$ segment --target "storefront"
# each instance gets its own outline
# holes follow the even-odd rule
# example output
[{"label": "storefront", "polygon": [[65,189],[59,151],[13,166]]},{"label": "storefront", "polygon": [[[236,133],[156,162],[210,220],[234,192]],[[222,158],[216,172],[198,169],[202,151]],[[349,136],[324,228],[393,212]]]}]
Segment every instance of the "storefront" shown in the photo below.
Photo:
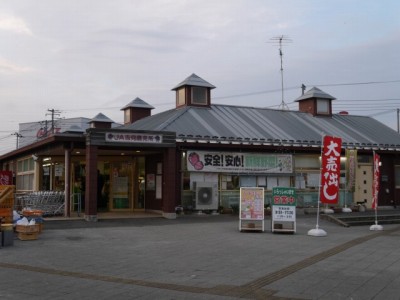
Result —
[{"label": "storefront", "polygon": [[65,193],[64,215],[69,216],[78,209],[79,203],[87,221],[96,221],[98,212],[124,212],[155,211],[168,218],[174,218],[176,205],[197,210],[217,210],[221,208],[230,208],[239,204],[239,187],[263,187],[265,192],[265,205],[271,204],[272,187],[287,187],[296,188],[297,206],[317,206],[318,196],[322,132],[342,137],[340,187],[340,206],[364,202],[370,206],[372,183],[372,155],[375,150],[382,156],[382,175],[379,202],[380,206],[396,205],[400,194],[400,134],[371,118],[332,113],[332,102],[335,98],[314,87],[297,99],[300,111],[291,111],[229,105],[211,104],[211,90],[216,87],[193,74],[172,89],[176,92],[176,108],[151,116],[152,106],[137,98],[123,108],[124,125],[118,125],[101,114],[90,120],[85,130],[62,129],[21,148],[0,157],[1,169],[13,171],[18,193],[44,190],[61,191]]},{"label": "storefront", "polygon": [[[255,150],[246,152],[214,151],[198,150],[186,150],[182,154],[185,172],[183,174],[183,191],[182,206],[187,207],[200,208],[204,210],[212,210],[236,207],[239,203],[239,192],[241,187],[263,187],[265,192],[265,205],[270,206],[272,198],[272,188],[277,187],[295,187],[298,195],[298,206],[305,207],[316,206],[318,199],[318,191],[320,172],[320,156],[319,152],[303,154],[298,151],[292,154],[262,153]],[[351,178],[346,173],[346,156],[341,159],[342,168],[340,183],[341,194],[339,206],[353,204],[353,196],[352,189],[348,188],[346,180]]]}]

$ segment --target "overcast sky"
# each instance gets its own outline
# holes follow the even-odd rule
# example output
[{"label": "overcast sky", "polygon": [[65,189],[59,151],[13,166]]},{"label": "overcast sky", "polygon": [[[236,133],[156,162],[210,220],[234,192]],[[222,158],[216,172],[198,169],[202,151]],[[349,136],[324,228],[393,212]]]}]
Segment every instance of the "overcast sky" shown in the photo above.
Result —
[{"label": "overcast sky", "polygon": [[315,86],[337,98],[334,102],[334,112],[345,110],[351,114],[373,116],[397,131],[397,109],[400,105],[400,1],[396,0],[204,0],[39,0],[1,0],[0,5],[0,154],[15,149],[18,123],[34,122],[49,119],[48,109],[58,110],[62,118],[83,117],[91,118],[101,112],[116,122],[123,122],[123,115],[120,109],[138,96],[155,107],[153,114],[175,107],[175,94],[171,89],[191,74],[196,74],[217,87],[212,92],[212,103],[278,108],[282,101],[279,47],[274,37],[286,36],[283,45],[283,64],[284,102],[295,111],[297,106],[293,101],[301,95],[301,85],[306,84],[307,90]]}]

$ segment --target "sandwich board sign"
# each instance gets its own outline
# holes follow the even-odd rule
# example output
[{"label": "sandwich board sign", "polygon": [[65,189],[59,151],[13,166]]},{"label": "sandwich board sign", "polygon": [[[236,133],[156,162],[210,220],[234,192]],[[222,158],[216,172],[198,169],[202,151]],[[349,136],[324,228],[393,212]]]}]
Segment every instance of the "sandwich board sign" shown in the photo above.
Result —
[{"label": "sandwich board sign", "polygon": [[256,187],[240,187],[240,200],[239,223],[239,231],[246,230],[259,230],[264,231],[264,188]]},{"label": "sandwich board sign", "polygon": [[272,191],[272,221],[271,228],[272,232],[296,232],[296,194],[294,188],[280,187],[274,187]]}]

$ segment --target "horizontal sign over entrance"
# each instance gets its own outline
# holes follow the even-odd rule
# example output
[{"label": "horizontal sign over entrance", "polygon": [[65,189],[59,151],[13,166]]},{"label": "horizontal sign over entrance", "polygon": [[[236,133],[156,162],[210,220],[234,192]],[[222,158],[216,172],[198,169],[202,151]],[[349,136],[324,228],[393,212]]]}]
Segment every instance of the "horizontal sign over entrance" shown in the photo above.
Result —
[{"label": "horizontal sign over entrance", "polygon": [[272,154],[250,153],[213,152],[192,150],[187,150],[187,167],[188,171],[211,172],[224,172],[247,173],[280,173],[284,174],[293,173],[293,168],[292,155],[286,154]]},{"label": "horizontal sign over entrance", "polygon": [[163,139],[162,140],[162,135],[153,134],[139,133],[124,133],[106,132],[105,137],[105,141],[108,142],[132,143],[162,143]]}]

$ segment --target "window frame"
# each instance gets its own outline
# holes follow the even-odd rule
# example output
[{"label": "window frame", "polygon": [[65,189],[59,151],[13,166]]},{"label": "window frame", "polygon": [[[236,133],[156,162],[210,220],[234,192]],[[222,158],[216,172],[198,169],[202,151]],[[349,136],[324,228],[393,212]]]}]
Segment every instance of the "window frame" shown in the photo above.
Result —
[{"label": "window frame", "polygon": [[[199,105],[207,105],[208,101],[208,96],[207,89],[206,87],[202,87],[194,86],[192,87],[191,88],[191,100],[192,104]],[[201,99],[200,98],[200,92],[202,92],[202,93],[201,97],[205,97]]]}]

